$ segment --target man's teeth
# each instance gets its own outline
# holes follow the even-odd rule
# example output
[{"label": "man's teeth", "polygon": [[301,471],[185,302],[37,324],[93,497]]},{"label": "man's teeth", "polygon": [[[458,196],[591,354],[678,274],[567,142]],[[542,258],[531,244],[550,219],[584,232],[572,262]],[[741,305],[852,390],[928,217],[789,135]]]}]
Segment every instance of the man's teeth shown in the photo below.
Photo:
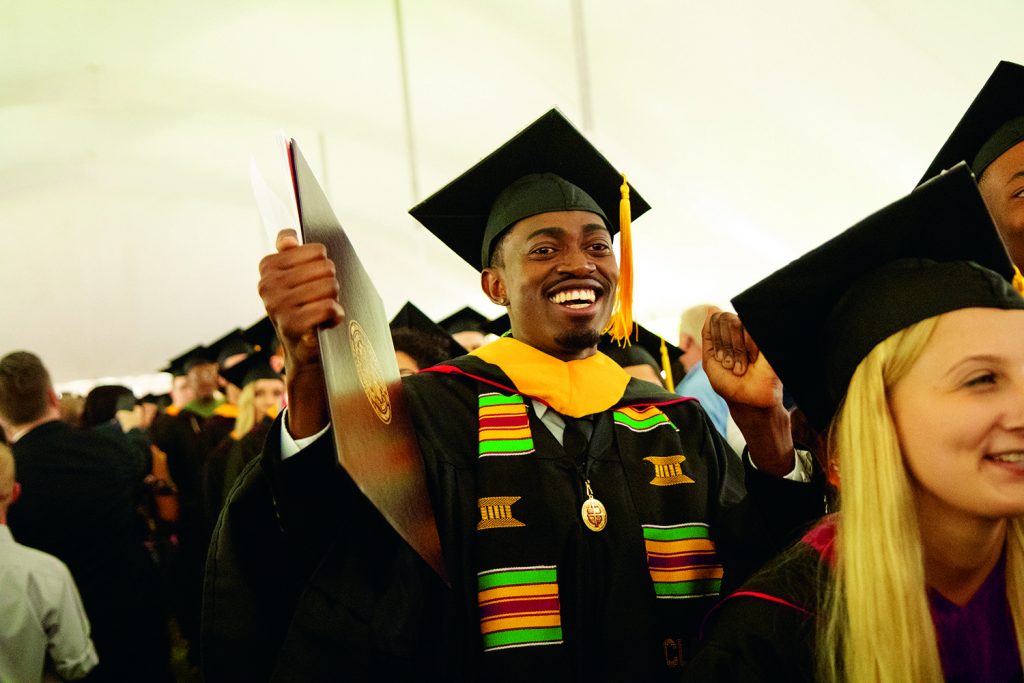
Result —
[{"label": "man's teeth", "polygon": [[991,459],[999,462],[1014,463],[1024,462],[1024,452],[1018,452],[1016,453],[1009,453],[989,456],[991,457]]},{"label": "man's teeth", "polygon": [[588,306],[596,300],[596,294],[594,290],[590,289],[578,289],[574,290],[567,290],[559,292],[550,296],[549,300],[556,304],[565,305],[571,308],[584,308]]}]

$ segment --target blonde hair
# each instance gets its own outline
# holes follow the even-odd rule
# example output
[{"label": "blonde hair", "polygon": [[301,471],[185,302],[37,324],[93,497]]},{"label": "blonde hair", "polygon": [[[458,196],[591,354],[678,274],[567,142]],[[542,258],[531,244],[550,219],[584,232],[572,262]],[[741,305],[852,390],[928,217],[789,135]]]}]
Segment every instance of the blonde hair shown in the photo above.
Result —
[{"label": "blonde hair", "polygon": [[[857,367],[831,431],[832,452],[837,459],[841,475],[841,504],[835,538],[836,564],[832,580],[826,588],[819,627],[818,656],[819,677],[826,681],[861,683],[875,681],[942,681],[943,673],[926,591],[923,552],[911,481],[903,461],[896,428],[887,400],[887,392],[906,375],[925,347],[939,319],[934,316],[898,332],[877,345]],[[1013,617],[1019,652],[1024,653],[1024,518],[1011,519],[1007,536],[1007,594]]]},{"label": "blonde hair", "polygon": [[10,448],[7,444],[0,442],[0,505],[3,505],[12,496],[16,477],[16,473],[15,462]]},{"label": "blonde hair", "polygon": [[237,440],[241,439],[246,434],[253,429],[256,423],[255,390],[255,382],[249,382],[240,392],[238,400],[238,413],[232,433],[232,437]]}]

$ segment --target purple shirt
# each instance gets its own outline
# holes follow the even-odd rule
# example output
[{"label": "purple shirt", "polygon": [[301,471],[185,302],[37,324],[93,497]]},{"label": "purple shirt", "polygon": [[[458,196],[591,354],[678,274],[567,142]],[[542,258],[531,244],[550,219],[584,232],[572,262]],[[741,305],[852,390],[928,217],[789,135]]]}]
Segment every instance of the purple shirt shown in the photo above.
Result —
[{"label": "purple shirt", "polygon": [[962,607],[950,602],[933,589],[927,589],[932,618],[936,628],[942,668],[947,682],[976,682],[1009,683],[1024,680],[1010,609],[1006,594],[1005,553],[973,597]]}]

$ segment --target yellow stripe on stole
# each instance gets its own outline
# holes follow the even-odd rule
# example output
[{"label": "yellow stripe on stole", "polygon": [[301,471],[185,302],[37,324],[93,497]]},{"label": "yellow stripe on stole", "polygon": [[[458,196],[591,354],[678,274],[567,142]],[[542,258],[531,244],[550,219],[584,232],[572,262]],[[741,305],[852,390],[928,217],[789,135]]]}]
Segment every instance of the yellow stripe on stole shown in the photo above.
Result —
[{"label": "yellow stripe on stole", "polygon": [[497,587],[479,592],[478,601],[480,605],[496,600],[529,597],[545,598],[558,596],[557,584],[528,584]]},{"label": "yellow stripe on stole", "polygon": [[552,613],[540,613],[534,616],[529,614],[522,616],[518,615],[497,617],[481,621],[481,632],[485,634],[503,630],[527,628],[547,628],[560,626],[560,615],[557,611]]},{"label": "yellow stripe on stole", "polygon": [[650,573],[654,581],[659,582],[672,582],[687,581],[703,579],[719,579],[723,577],[724,571],[720,565],[713,565],[702,567],[694,567],[685,569],[669,570],[663,570],[651,568]]},{"label": "yellow stripe on stole", "polygon": [[500,440],[525,439],[531,437],[531,432],[529,427],[515,429],[508,429],[492,428],[479,430],[479,441]]},{"label": "yellow stripe on stole", "polygon": [[705,551],[715,551],[715,544],[709,539],[689,539],[670,541],[658,541],[645,539],[645,547],[649,553],[671,555]]},{"label": "yellow stripe on stole", "polygon": [[636,420],[641,421],[662,413],[656,406],[649,406],[642,409],[629,406],[619,409],[616,411]]},{"label": "yellow stripe on stole", "polygon": [[517,404],[513,405],[500,405],[479,407],[479,417],[512,416],[522,416],[526,414],[526,406],[522,404]]}]

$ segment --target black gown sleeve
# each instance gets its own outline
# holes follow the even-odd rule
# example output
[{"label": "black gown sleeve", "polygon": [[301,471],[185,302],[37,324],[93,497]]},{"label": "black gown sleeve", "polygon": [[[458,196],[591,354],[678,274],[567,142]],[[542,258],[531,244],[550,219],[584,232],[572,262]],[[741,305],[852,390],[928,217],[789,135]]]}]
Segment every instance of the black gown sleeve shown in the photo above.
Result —
[{"label": "black gown sleeve", "polygon": [[808,614],[795,606],[783,605],[764,598],[734,596],[725,600],[709,614],[705,622],[702,646],[684,669],[683,681],[713,681],[720,683],[764,681],[809,682],[814,680],[812,652],[810,642],[813,621]]},{"label": "black gown sleeve", "polygon": [[719,473],[717,489],[709,494],[709,501],[716,508],[710,512],[719,555],[726,570],[723,579],[722,595],[727,594],[742,584],[759,569],[795,542],[825,513],[824,477],[816,471],[809,482],[798,482],[767,474],[754,468],[747,453],[738,457],[711,424],[702,409],[698,409],[704,418],[704,454],[715,462]]}]

